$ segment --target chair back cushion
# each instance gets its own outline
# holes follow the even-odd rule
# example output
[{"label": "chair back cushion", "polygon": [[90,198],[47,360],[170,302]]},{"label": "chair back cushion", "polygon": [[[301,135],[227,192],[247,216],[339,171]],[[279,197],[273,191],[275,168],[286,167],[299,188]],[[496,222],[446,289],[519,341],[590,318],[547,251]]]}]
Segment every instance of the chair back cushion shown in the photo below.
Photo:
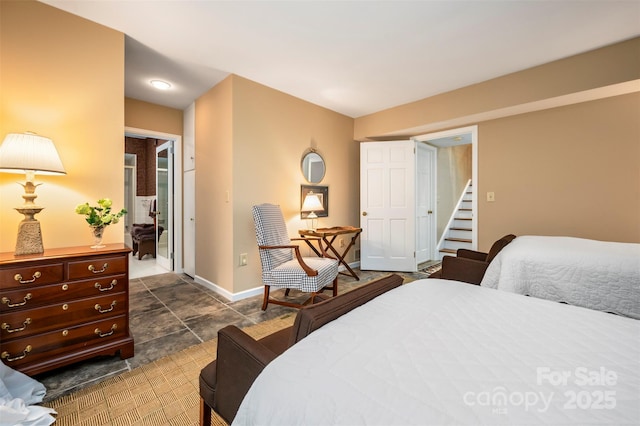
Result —
[{"label": "chair back cushion", "polygon": [[513,234],[509,234],[496,241],[492,246],[487,256],[486,261],[488,263],[490,263],[500,251],[514,239],[517,237]]},{"label": "chair back cushion", "polygon": [[[267,246],[290,245],[291,243],[280,207],[273,204],[261,204],[252,207],[257,242],[258,246]],[[260,249],[259,252],[262,266],[263,276],[274,268],[284,263],[293,259],[293,251],[290,249]]]}]

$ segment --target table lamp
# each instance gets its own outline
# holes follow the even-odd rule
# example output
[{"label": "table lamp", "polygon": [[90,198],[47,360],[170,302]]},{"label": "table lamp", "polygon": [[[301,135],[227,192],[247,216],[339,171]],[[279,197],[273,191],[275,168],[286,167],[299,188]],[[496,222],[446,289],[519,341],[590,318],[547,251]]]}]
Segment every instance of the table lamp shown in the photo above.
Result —
[{"label": "table lamp", "polygon": [[11,133],[6,136],[0,148],[0,171],[10,173],[26,173],[26,183],[21,184],[26,192],[22,195],[25,204],[15,209],[25,217],[19,224],[15,255],[35,254],[44,253],[40,224],[38,220],[33,217],[45,207],[36,205],[34,201],[37,197],[35,190],[40,184],[34,182],[35,174],[54,175],[66,174],[58,153],[51,139],[28,132],[21,134]]},{"label": "table lamp", "polygon": [[311,230],[314,230],[313,220],[319,218],[316,214],[317,211],[323,211],[325,210],[320,200],[319,195],[321,194],[315,194],[310,191],[305,197],[303,204],[301,208],[301,213],[304,213],[308,212],[307,219],[311,219]]}]

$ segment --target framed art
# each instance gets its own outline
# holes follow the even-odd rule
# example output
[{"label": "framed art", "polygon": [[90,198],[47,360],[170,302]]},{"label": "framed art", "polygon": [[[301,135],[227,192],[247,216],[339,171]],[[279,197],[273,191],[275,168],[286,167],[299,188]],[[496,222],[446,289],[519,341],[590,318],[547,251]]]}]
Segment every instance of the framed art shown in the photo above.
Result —
[{"label": "framed art", "polygon": [[[311,192],[317,195],[322,205],[323,210],[314,211],[317,217],[328,217],[328,186],[301,185],[300,207],[301,211],[306,196]],[[305,219],[309,216],[310,212],[301,212],[301,218]]]}]

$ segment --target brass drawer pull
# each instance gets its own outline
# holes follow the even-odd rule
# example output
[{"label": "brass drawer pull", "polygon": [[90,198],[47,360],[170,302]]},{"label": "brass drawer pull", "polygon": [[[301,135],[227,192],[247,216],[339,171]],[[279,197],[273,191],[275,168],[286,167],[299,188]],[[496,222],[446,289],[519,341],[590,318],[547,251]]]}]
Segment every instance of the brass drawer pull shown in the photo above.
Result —
[{"label": "brass drawer pull", "polygon": [[102,288],[101,284],[97,282],[95,283],[94,287],[100,291],[107,291],[111,290],[116,286],[117,282],[117,280],[115,279],[113,279],[110,284],[110,287],[106,288]]},{"label": "brass drawer pull", "polygon": [[12,359],[11,355],[6,351],[2,352],[0,356],[1,358],[6,360],[9,362],[20,360],[26,357],[31,350],[32,350],[32,346],[31,345],[27,345],[22,354],[23,355],[13,357]]},{"label": "brass drawer pull", "polygon": [[99,304],[96,304],[94,308],[99,312],[102,313],[107,313],[113,311],[117,302],[115,300],[111,303],[110,308],[111,309],[107,309],[103,310]]},{"label": "brass drawer pull", "polygon": [[9,298],[5,297],[2,298],[2,303],[7,305],[9,307],[17,307],[25,305],[29,299],[30,300],[32,298],[32,294],[31,293],[27,293],[25,297],[23,298],[23,302],[15,303],[11,303],[11,301]]},{"label": "brass drawer pull", "polygon": [[14,276],[14,280],[19,282],[21,284],[26,284],[35,282],[37,279],[41,277],[41,273],[40,271],[36,271],[33,275],[31,280],[23,280],[23,278],[21,274],[17,274]]},{"label": "brass drawer pull", "polygon": [[108,267],[108,263],[104,263],[102,269],[98,270],[96,270],[94,265],[92,264],[91,263],[88,267],[88,270],[95,274],[97,274],[105,272]]},{"label": "brass drawer pull", "polygon": [[102,333],[100,329],[98,328],[95,329],[94,333],[100,337],[106,337],[110,336],[114,333],[117,328],[117,324],[113,324],[111,328],[110,332],[106,333]]},{"label": "brass drawer pull", "polygon": [[31,324],[31,318],[27,318],[23,323],[23,326],[19,328],[11,329],[9,328],[11,324],[3,323],[0,327],[1,329],[6,330],[7,333],[12,333],[22,331],[26,329],[29,324]]}]

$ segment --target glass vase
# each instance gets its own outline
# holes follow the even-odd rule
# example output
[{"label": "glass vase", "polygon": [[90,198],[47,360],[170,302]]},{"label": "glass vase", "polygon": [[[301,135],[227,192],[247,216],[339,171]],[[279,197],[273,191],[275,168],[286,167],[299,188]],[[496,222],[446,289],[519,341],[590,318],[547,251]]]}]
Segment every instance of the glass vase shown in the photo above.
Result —
[{"label": "glass vase", "polygon": [[91,247],[92,249],[96,249],[105,247],[105,246],[102,242],[103,234],[105,227],[103,226],[90,226],[94,239],[94,243]]}]

